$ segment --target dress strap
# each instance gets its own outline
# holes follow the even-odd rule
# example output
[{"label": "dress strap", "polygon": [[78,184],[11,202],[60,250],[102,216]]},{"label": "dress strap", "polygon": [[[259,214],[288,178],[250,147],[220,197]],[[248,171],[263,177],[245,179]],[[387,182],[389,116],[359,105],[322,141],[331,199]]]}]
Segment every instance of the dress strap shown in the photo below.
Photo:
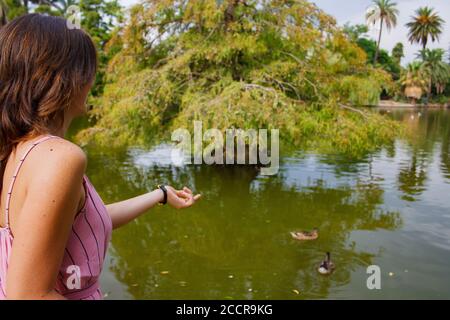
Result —
[{"label": "dress strap", "polygon": [[5,227],[9,229],[9,211],[11,196],[16,179],[19,172],[22,166],[24,161],[28,155],[32,150],[35,147],[39,144],[50,139],[59,137],[51,135],[47,135],[42,138],[41,138],[36,141],[29,147],[20,160],[14,173],[9,187],[6,200],[6,204],[5,209],[6,207],[5,218]]}]

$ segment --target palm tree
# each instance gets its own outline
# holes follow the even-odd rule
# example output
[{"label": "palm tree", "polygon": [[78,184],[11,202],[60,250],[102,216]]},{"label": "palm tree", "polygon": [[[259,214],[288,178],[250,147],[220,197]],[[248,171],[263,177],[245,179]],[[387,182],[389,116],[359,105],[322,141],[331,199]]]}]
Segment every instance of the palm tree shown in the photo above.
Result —
[{"label": "palm tree", "polygon": [[428,76],[428,97],[430,96],[433,86],[436,88],[436,92],[440,94],[444,91],[445,87],[449,81],[450,75],[450,68],[448,64],[444,62],[444,58],[445,52],[443,49],[436,49],[432,50],[428,49],[424,49],[420,51],[419,56],[422,61],[422,67],[425,71]]},{"label": "palm tree", "polygon": [[415,61],[409,64],[408,64],[401,77],[400,82],[404,89],[405,96],[412,99],[414,103],[421,98],[423,93],[427,87],[427,79],[429,78],[426,70],[422,67],[422,63],[419,61]]},{"label": "palm tree", "polygon": [[6,2],[4,0],[0,0],[0,27],[1,27],[7,23],[7,14],[8,8]]},{"label": "palm tree", "polygon": [[376,52],[374,58],[374,64],[377,62],[378,58],[383,26],[385,24],[388,31],[395,27],[397,23],[397,15],[400,13],[396,7],[397,4],[395,2],[391,2],[391,0],[373,0],[373,4],[368,10],[366,14],[366,18],[367,24],[375,25],[378,21],[380,24],[379,37],[378,39]]},{"label": "palm tree", "polygon": [[425,50],[430,37],[433,42],[440,39],[439,37],[443,30],[444,20],[435,12],[433,8],[427,7],[420,7],[416,12],[416,16],[411,17],[412,20],[405,25],[409,28],[409,32],[408,36],[411,43],[421,43]]},{"label": "palm tree", "polygon": [[396,63],[399,65],[401,64],[401,59],[405,56],[404,53],[404,47],[403,43],[400,42],[395,45],[396,46],[392,49],[392,53],[391,54]]}]

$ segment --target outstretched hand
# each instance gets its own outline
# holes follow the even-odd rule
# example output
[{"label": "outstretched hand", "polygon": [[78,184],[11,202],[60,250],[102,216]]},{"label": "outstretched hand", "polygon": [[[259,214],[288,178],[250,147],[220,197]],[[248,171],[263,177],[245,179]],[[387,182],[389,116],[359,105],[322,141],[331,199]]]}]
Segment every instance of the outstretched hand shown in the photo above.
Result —
[{"label": "outstretched hand", "polygon": [[166,186],[167,192],[167,203],[172,207],[178,209],[187,208],[193,205],[195,202],[201,198],[201,194],[194,195],[192,191],[188,188],[184,186],[182,190],[177,190],[174,188],[170,186]]}]

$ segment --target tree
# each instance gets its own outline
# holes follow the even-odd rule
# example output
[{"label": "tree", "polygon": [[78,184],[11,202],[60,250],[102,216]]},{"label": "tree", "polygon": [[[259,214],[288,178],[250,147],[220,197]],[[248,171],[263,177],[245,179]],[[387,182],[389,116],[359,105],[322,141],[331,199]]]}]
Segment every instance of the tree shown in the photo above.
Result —
[{"label": "tree", "polygon": [[122,12],[117,0],[0,0],[0,27],[6,20],[10,20],[30,12],[60,16],[64,16],[68,13],[67,10],[70,6],[75,5],[79,6],[81,13],[81,27],[91,35],[97,47],[99,54],[99,68],[93,90],[90,92],[95,96],[102,92],[104,73],[105,75],[105,69],[110,57],[106,52],[105,47],[118,27],[122,20]]},{"label": "tree", "polygon": [[79,0],[57,0],[52,2],[54,3],[58,2],[60,4],[60,8],[63,13],[66,13],[68,8],[73,5],[77,5],[79,2]]},{"label": "tree", "polygon": [[76,0],[29,0],[34,4],[38,6],[34,9],[34,12],[41,13],[51,14],[52,15],[63,16],[67,13],[67,9],[72,5],[76,5],[80,2]]},{"label": "tree", "polygon": [[411,17],[412,20],[405,25],[409,28],[408,38],[411,43],[418,43],[422,45],[425,50],[430,37],[432,42],[439,40],[439,37],[443,31],[444,20],[435,12],[433,8],[427,7],[420,7],[416,12],[416,16]]},{"label": "tree", "polygon": [[446,86],[449,81],[450,75],[450,68],[448,64],[444,62],[444,57],[445,51],[442,49],[424,49],[420,51],[419,56],[422,61],[422,67],[425,71],[428,76],[428,98],[431,94],[433,86],[438,94],[442,94]]},{"label": "tree", "polygon": [[373,0],[373,4],[366,14],[366,20],[368,24],[374,25],[379,22],[380,26],[379,35],[378,39],[376,52],[374,58],[374,63],[376,63],[378,58],[383,26],[385,24],[388,31],[395,27],[397,23],[397,15],[400,13],[396,7],[397,4],[388,0]]},{"label": "tree", "polygon": [[91,36],[99,47],[101,50],[110,39],[112,31],[121,19],[121,8],[117,0],[80,0],[79,4],[83,19],[81,21],[83,29],[87,31]]},{"label": "tree", "polygon": [[352,25],[348,24],[350,23],[346,23],[343,28],[343,32],[346,34],[350,41],[355,42],[356,42],[361,38],[363,38],[368,31],[368,29],[367,25],[362,24]]},{"label": "tree", "polygon": [[400,42],[396,44],[392,50],[392,57],[397,64],[399,65],[401,64],[401,60],[404,56],[404,47],[403,43]]},{"label": "tree", "polygon": [[105,73],[105,69],[109,61],[109,57],[105,50],[106,45],[113,35],[115,30],[122,20],[122,13],[121,8],[117,0],[80,0],[78,4],[80,8],[82,17],[81,23],[81,27],[89,33],[96,45],[99,53],[99,69],[96,76],[96,79],[92,93],[95,97],[102,93],[103,89]]},{"label": "tree", "polygon": [[[381,48],[378,55],[378,65],[391,74],[394,80],[398,80],[400,76],[400,66],[393,57],[391,57],[387,51]],[[367,63],[373,64],[375,53],[376,55],[377,45],[374,40],[365,38],[359,38],[357,41],[358,46],[362,48],[366,52],[367,56]]]},{"label": "tree", "polygon": [[[363,146],[347,135],[359,135],[356,131],[374,128],[375,135],[369,134],[361,139],[383,139],[377,130],[382,126],[389,137],[392,126],[375,125],[373,116],[367,117],[365,112],[347,106],[377,105],[382,91],[390,89],[392,77],[385,71],[367,64],[367,55],[338,27],[334,18],[326,14],[307,0],[247,1],[226,0],[219,3],[215,0],[147,0],[131,10],[128,22],[113,39],[123,45],[110,61],[103,94],[96,101],[97,107],[91,112],[96,118],[96,125],[79,133],[78,138],[84,142],[93,141],[119,146],[130,142],[147,143],[156,137],[162,138],[174,128],[184,127],[193,120],[202,120],[207,127],[223,130],[227,128],[279,128],[283,138],[297,144],[307,140],[326,127],[334,132],[329,134],[322,131],[319,140],[328,135],[338,146],[346,144],[348,148],[360,148]],[[316,120],[329,112],[330,125]],[[348,130],[339,130],[335,124],[342,121]]]},{"label": "tree", "polygon": [[4,4],[4,8],[7,8],[6,15],[8,21],[9,21],[17,17],[27,13],[28,11],[21,0],[3,0]]},{"label": "tree", "polygon": [[415,61],[407,65],[406,70],[404,71],[400,80],[401,85],[404,87],[404,92],[406,97],[411,98],[414,102],[422,97],[423,91],[425,91],[427,87],[427,83],[428,75],[425,70],[422,66],[422,63],[418,61]]}]

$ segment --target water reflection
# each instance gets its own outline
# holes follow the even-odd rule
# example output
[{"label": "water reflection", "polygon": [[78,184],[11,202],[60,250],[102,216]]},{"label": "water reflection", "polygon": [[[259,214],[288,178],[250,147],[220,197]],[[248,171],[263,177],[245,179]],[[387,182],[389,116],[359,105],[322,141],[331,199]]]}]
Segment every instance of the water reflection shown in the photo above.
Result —
[{"label": "water reflection", "polygon": [[398,178],[399,188],[403,191],[405,200],[414,201],[419,197],[426,188],[428,166],[432,163],[434,157],[440,158],[441,168],[445,177],[449,179],[450,160],[449,156],[450,148],[450,118],[448,110],[424,110],[397,111],[392,113],[394,119],[400,120],[408,126],[410,136],[406,141],[408,155],[399,171]]},{"label": "water reflection", "polygon": [[[256,170],[248,168],[202,166],[175,167],[162,163],[157,165],[147,153],[140,154],[134,149],[124,157],[114,158],[119,163],[111,164],[112,159],[90,155],[92,167],[101,167],[102,171],[90,172],[91,178],[110,201],[116,200],[120,190],[120,196],[138,194],[152,188],[160,180],[175,185],[188,184],[201,191],[204,197],[201,203],[187,212],[174,213],[164,208],[159,208],[118,233],[113,238],[113,270],[118,280],[128,285],[128,290],[134,298],[233,298],[237,299],[258,298],[296,298],[293,289],[302,291],[301,298],[326,297],[330,287],[349,282],[351,270],[371,264],[372,254],[357,251],[348,241],[349,233],[354,230],[396,229],[401,222],[398,212],[391,212],[378,207],[383,201],[383,190],[375,183],[359,182],[330,185],[326,182],[336,180],[333,166],[328,166],[328,172],[323,171],[318,179],[312,178],[305,184],[291,179],[299,173],[297,165],[285,165],[277,177],[261,177]],[[331,251],[338,267],[331,280],[317,274],[316,268],[326,251]],[[311,243],[299,243],[290,239],[289,232],[295,229],[308,229],[320,227],[320,239]]]},{"label": "water reflection", "polygon": [[427,178],[426,171],[427,158],[421,157],[418,159],[418,154],[412,154],[411,159],[402,164],[402,166],[399,171],[398,177],[399,189],[403,191],[404,194],[403,199],[410,201],[414,201],[425,189],[425,183]]}]

